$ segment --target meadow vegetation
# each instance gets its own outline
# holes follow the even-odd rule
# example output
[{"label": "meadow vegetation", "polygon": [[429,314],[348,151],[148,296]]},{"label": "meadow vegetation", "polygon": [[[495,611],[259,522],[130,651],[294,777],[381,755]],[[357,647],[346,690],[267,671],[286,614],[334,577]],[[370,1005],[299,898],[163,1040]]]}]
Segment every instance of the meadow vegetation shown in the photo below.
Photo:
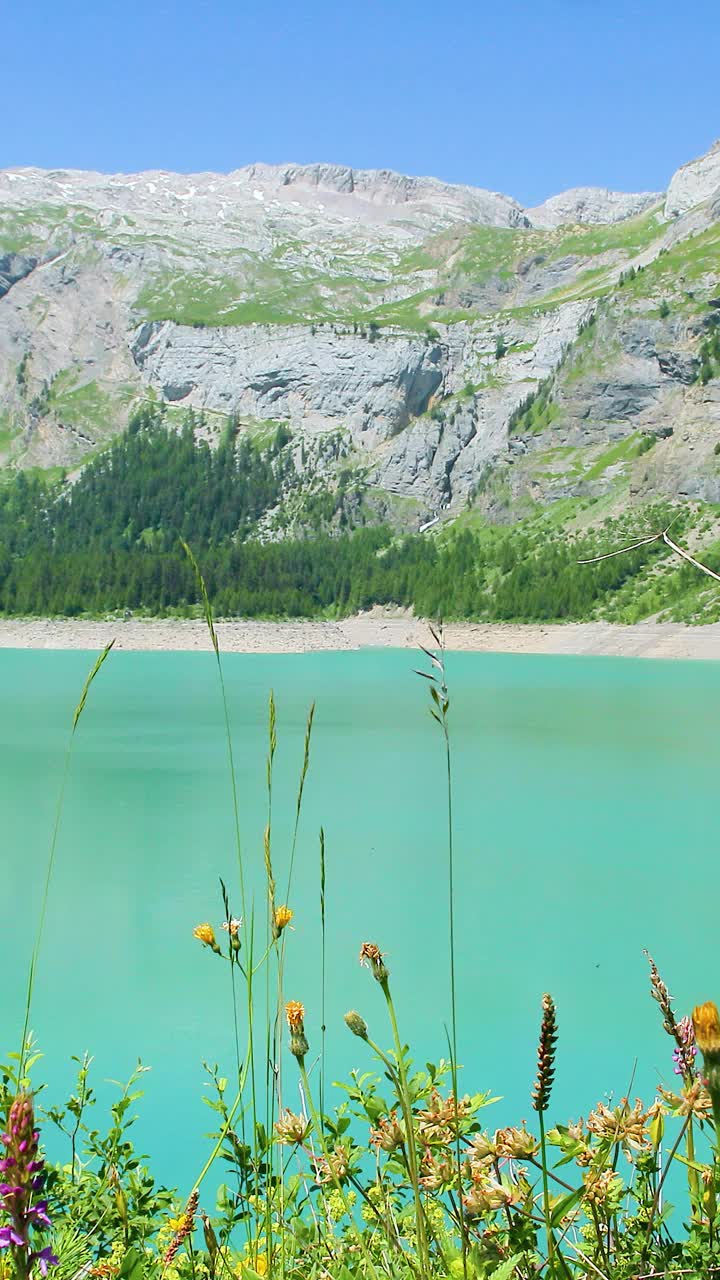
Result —
[{"label": "meadow vegetation", "polygon": [[[394,1004],[392,975],[380,942],[357,938],[359,961],[368,971],[367,1008],[346,1011],[344,1028],[328,1027],[328,1034],[356,1036],[360,1069],[330,1091],[325,1070],[326,1034],[310,1044],[303,1000],[324,1007],[327,966],[325,954],[325,841],[321,830],[316,879],[324,946],[316,991],[297,991],[293,979],[293,870],[306,781],[311,764],[314,706],[309,709],[293,814],[291,844],[282,861],[274,844],[273,772],[278,735],[274,698],[269,699],[266,763],[267,811],[263,856],[266,897],[259,905],[251,900],[222,662],[208,590],[192,550],[182,543],[211,639],[223,716],[237,859],[233,884],[221,883],[217,910],[209,903],[189,942],[225,987],[235,1032],[234,1061],[209,1070],[215,1126],[204,1163],[190,1187],[161,1187],[132,1142],[135,1111],[142,1094],[142,1066],[119,1092],[105,1128],[97,1120],[90,1058],[76,1059],[77,1083],[66,1103],[48,1102],[39,1087],[40,1059],[31,1031],[34,990],[42,971],[42,945],[72,753],[89,697],[113,646],[103,651],[87,678],[72,720],[36,933],[29,964],[23,1027],[1,1073],[0,1275],[5,1280],[29,1280],[50,1275],[60,1280],[220,1280],[224,1275],[242,1280],[533,1280],[650,1280],[654,1276],[704,1278],[720,1273],[718,1201],[720,1175],[720,1016],[711,1001],[680,1018],[653,959],[648,956],[650,988],[668,1037],[667,1076],[650,1100],[599,1101],[584,1119],[550,1118],[555,1067],[562,1042],[562,1012],[547,993],[540,1007],[536,1076],[527,1085],[534,1121],[493,1129],[476,1063],[463,1063],[463,1091],[459,1085],[462,1033],[455,1002],[454,871],[452,715],[441,626],[433,629],[419,669],[441,755],[447,818],[446,868],[449,945],[447,1057],[420,1067],[402,1036],[402,1012]],[[50,1163],[42,1150],[51,1128],[63,1134],[64,1158]],[[286,1101],[300,1083],[302,1106],[293,1112]],[[267,1017],[258,1015],[260,991],[267,996]],[[667,1199],[669,1181],[678,1205]]]}]

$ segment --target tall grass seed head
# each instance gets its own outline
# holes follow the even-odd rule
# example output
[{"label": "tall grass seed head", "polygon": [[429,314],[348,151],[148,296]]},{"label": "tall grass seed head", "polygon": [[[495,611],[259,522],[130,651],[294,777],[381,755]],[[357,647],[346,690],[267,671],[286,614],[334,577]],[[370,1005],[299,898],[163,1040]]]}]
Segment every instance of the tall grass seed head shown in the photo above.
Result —
[{"label": "tall grass seed head", "polygon": [[163,1267],[167,1267],[173,1260],[184,1242],[193,1233],[199,1201],[199,1194],[198,1189],[194,1188],[189,1197],[177,1228],[170,1243],[163,1256],[162,1261]]},{"label": "tall grass seed head", "polygon": [[548,1108],[554,1078],[557,1035],[556,1013],[554,1001],[547,992],[542,999],[542,1017],[538,1053],[538,1067],[535,1085],[532,1094],[532,1105],[535,1111],[544,1112]]}]

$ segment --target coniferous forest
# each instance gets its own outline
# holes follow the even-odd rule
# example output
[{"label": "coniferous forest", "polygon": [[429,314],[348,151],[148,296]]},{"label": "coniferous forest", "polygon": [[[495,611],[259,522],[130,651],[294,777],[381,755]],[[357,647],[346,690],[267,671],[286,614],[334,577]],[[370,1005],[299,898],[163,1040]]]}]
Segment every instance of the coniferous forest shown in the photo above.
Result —
[{"label": "coniferous forest", "polygon": [[[529,523],[503,528],[456,527],[440,535],[398,534],[386,525],[372,525],[349,531],[326,525],[300,537],[265,541],[259,521],[279,503],[295,472],[284,428],[260,445],[228,423],[216,448],[197,438],[192,417],[178,430],[167,424],[161,410],[148,406],[134,416],[126,433],[87,464],[76,480],[49,484],[44,476],[19,471],[0,488],[0,611],[8,615],[97,615],[124,610],[151,615],[197,613],[197,583],[180,541],[189,543],[201,561],[212,603],[218,616],[338,617],[381,603],[413,608],[418,615],[504,621],[589,618],[624,587],[626,598],[667,550],[658,542],[595,565],[579,565],[578,560],[604,549],[612,532],[567,536],[561,529],[548,533]],[[691,575],[680,568],[668,576],[663,603],[683,594]]]}]

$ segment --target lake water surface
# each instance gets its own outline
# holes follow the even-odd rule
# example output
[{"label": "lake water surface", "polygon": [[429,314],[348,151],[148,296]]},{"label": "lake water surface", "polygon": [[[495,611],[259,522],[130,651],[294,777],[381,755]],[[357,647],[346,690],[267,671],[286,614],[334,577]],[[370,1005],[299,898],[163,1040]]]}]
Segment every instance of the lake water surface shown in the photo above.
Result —
[{"label": "lake water surface", "polygon": [[[451,653],[448,658],[455,778],[459,1046],[465,1089],[504,1095],[486,1118],[492,1126],[529,1115],[541,995],[552,991],[558,1006],[561,1048],[552,1116],[569,1120],[612,1091],[651,1094],[660,1072],[670,1077],[670,1046],[648,992],[644,945],[654,953],[683,1013],[696,1001],[720,997],[716,780],[720,755],[720,664]],[[232,1075],[233,1043],[226,968],[190,936],[197,922],[223,920],[217,877],[223,876],[240,913],[222,712],[212,654],[112,653],[93,687],[77,738],[59,843],[32,1024],[45,1056],[36,1075],[48,1081],[47,1102],[59,1102],[72,1077],[71,1055],[91,1051],[102,1100],[140,1058],[150,1066],[138,1133],[160,1176],[187,1189],[205,1157],[211,1116],[202,1104],[204,1059]],[[308,703],[318,703],[291,905],[296,913],[287,953],[287,996],[304,1001],[312,1057],[320,1038],[319,826],[327,833],[328,1079],[373,1065],[365,1045],[346,1032],[341,1015],[353,1006],[364,1014],[376,1039],[391,1044],[380,990],[357,960],[361,941],[377,940],[387,955],[403,1033],[421,1062],[446,1054],[445,1023],[449,1020],[444,764],[439,733],[427,713],[427,690],[412,652],[370,651],[280,656],[230,655],[223,659],[234,734],[245,858],[263,920],[262,834],[266,815],[265,774],[267,697],[273,687],[278,709],[274,837],[276,879],[284,884]],[[4,911],[0,935],[2,1051],[13,1049],[19,1037],[27,967],[72,709],[93,656],[88,653],[0,652],[0,782]]]}]

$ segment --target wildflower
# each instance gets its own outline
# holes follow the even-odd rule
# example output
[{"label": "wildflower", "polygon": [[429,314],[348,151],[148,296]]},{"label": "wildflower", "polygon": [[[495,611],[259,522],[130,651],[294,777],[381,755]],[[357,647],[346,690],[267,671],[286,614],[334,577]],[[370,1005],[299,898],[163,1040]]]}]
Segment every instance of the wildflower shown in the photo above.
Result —
[{"label": "wildflower", "polygon": [[350,1171],[350,1154],[346,1146],[342,1143],[338,1143],[334,1149],[325,1156],[315,1157],[314,1164],[317,1184],[322,1186],[330,1183],[337,1184],[346,1179]]},{"label": "wildflower", "polygon": [[173,1260],[184,1242],[193,1233],[199,1198],[199,1193],[196,1187],[191,1193],[181,1218],[180,1224],[175,1232],[171,1241],[163,1256],[162,1262],[163,1268],[167,1267]]},{"label": "wildflower", "polygon": [[532,1095],[532,1106],[538,1112],[544,1112],[548,1108],[555,1070],[554,1063],[556,1050],[557,1030],[555,1004],[550,995],[546,993],[542,999],[542,1008],[543,1012],[538,1051],[538,1071]]},{"label": "wildflower", "polygon": [[290,923],[295,913],[285,905],[281,905],[275,909],[274,918],[275,929],[278,937],[282,932]]},{"label": "wildflower", "polygon": [[472,1137],[467,1153],[469,1158],[471,1171],[476,1164],[492,1162],[497,1158],[498,1153],[495,1139],[484,1131]]},{"label": "wildflower", "polygon": [[44,1162],[39,1154],[39,1133],[35,1127],[33,1098],[31,1094],[19,1093],[10,1107],[7,1122],[7,1131],[0,1136],[6,1152],[0,1163],[0,1172],[12,1180],[0,1183],[0,1206],[10,1221],[0,1229],[0,1249],[9,1249],[17,1276],[28,1276],[36,1262],[41,1275],[45,1276],[49,1266],[57,1265],[58,1260],[49,1248],[32,1251],[31,1231],[51,1226],[46,1200],[37,1198],[44,1185]]},{"label": "wildflower", "polygon": [[429,1191],[445,1190],[457,1183],[456,1168],[450,1156],[446,1155],[435,1156],[428,1147],[422,1161],[423,1175],[419,1179],[419,1184]]},{"label": "wildflower", "polygon": [[247,1256],[240,1261],[235,1270],[235,1275],[241,1280],[244,1275],[247,1271],[251,1271],[262,1277],[266,1276],[268,1269],[268,1260],[266,1254],[258,1254],[254,1256]]},{"label": "wildflower", "polygon": [[217,942],[213,928],[209,923],[205,922],[196,926],[193,930],[193,936],[217,954],[222,954]]},{"label": "wildflower", "polygon": [[305,1009],[302,1003],[298,1001],[289,1001],[286,1005],[286,1017],[289,1029],[293,1031],[303,1030]]},{"label": "wildflower", "polygon": [[351,1208],[354,1204],[356,1199],[355,1193],[351,1191],[344,1195],[338,1188],[326,1193],[324,1197],[324,1205],[327,1216],[331,1222],[336,1223],[340,1221],[347,1211],[346,1204]]},{"label": "wildflower", "polygon": [[486,1171],[473,1176],[473,1184],[467,1195],[463,1197],[463,1205],[468,1218],[481,1217],[488,1213],[513,1204],[517,1195],[517,1191],[492,1177]]},{"label": "wildflower", "polygon": [[538,1142],[527,1130],[524,1125],[517,1127],[510,1127],[496,1131],[494,1144],[497,1155],[501,1158],[524,1159],[533,1156],[538,1148]]},{"label": "wildflower", "polygon": [[628,1099],[624,1098],[618,1107],[611,1109],[601,1102],[588,1116],[587,1125],[588,1131],[604,1141],[621,1144],[625,1149],[631,1148],[641,1152],[647,1145],[647,1136],[645,1126],[648,1114],[644,1112],[640,1099],[636,1099],[634,1107],[630,1108]]},{"label": "wildflower", "polygon": [[359,960],[361,965],[370,968],[376,980],[382,984],[386,982],[389,977],[389,972],[384,963],[384,955],[375,943],[366,942],[361,945]]},{"label": "wildflower", "polygon": [[457,1134],[459,1120],[467,1116],[471,1105],[470,1099],[466,1097],[457,1101],[452,1094],[444,1101],[437,1090],[433,1088],[427,1110],[419,1112],[417,1117],[420,1140],[429,1143],[447,1143]]},{"label": "wildflower", "polygon": [[310,1124],[304,1116],[286,1110],[283,1114],[275,1123],[274,1128],[280,1142],[289,1145],[302,1143],[310,1130]]},{"label": "wildflower", "polygon": [[622,1179],[615,1172],[612,1168],[601,1170],[592,1168],[583,1175],[585,1186],[585,1199],[597,1208],[610,1211],[614,1208],[623,1189]]},{"label": "wildflower", "polygon": [[720,1016],[716,1005],[712,1001],[694,1008],[692,1018],[696,1043],[703,1055],[705,1080],[711,1100],[716,1130],[720,1134]]},{"label": "wildflower", "polygon": [[672,1115],[682,1117],[690,1115],[700,1120],[706,1120],[711,1113],[712,1109],[711,1097],[706,1086],[698,1077],[693,1082],[685,1085],[678,1095],[660,1086],[659,1090]]},{"label": "wildflower", "polygon": [[237,938],[238,934],[243,922],[242,918],[235,918],[233,917],[222,923],[222,928],[229,933],[230,937]]},{"label": "wildflower", "polygon": [[356,1010],[350,1010],[344,1016],[344,1021],[353,1034],[365,1040],[368,1038],[368,1028],[366,1022]]},{"label": "wildflower", "polygon": [[285,1008],[287,1021],[290,1032],[290,1051],[299,1061],[303,1060],[308,1051],[309,1047],[304,1030],[304,1016],[305,1012],[303,1004],[297,1001],[289,1001]]},{"label": "wildflower", "polygon": [[695,1042],[695,1034],[692,1019],[686,1016],[677,1023],[677,1031],[678,1043],[673,1051],[674,1073],[686,1077],[692,1077],[695,1073],[695,1060],[698,1051]]},{"label": "wildflower", "polygon": [[694,1008],[692,1019],[696,1044],[704,1055],[720,1054],[720,1018],[716,1004],[710,1001]]},{"label": "wildflower", "polygon": [[387,1118],[383,1117],[378,1120],[378,1125],[370,1130],[370,1140],[371,1144],[389,1153],[393,1152],[403,1145],[404,1139],[404,1132],[397,1118],[397,1110],[392,1110]]}]

